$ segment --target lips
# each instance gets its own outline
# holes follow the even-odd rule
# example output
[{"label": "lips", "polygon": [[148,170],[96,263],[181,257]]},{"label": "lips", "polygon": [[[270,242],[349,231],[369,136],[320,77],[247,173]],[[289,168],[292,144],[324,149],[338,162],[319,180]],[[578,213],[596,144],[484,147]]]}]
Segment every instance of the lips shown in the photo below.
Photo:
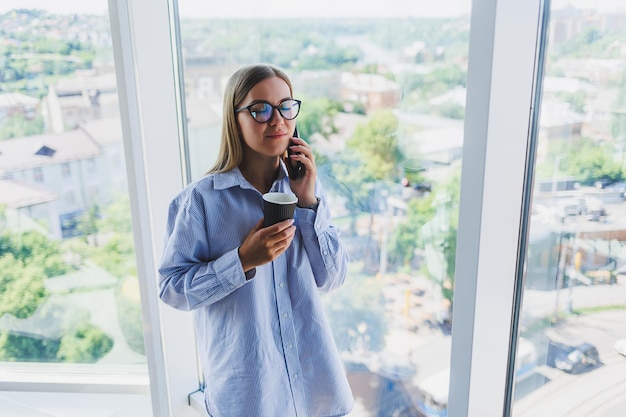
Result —
[{"label": "lips", "polygon": [[288,134],[285,132],[278,132],[274,133],[268,134],[265,136],[271,139],[279,139],[284,137]]}]

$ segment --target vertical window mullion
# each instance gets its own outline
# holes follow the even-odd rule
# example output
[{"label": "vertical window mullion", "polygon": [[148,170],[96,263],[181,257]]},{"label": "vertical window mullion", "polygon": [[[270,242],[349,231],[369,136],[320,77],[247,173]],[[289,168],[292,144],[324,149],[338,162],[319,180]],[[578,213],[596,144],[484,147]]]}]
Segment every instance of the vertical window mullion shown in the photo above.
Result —
[{"label": "vertical window mullion", "polygon": [[169,8],[167,0],[109,0],[121,115],[127,161],[127,167],[142,304],[146,350],[150,375],[153,410],[155,416],[164,417],[169,416],[184,417],[197,415],[188,405],[188,393],[198,389],[196,352],[191,314],[165,307],[158,299],[158,275],[157,266],[162,250],[161,244],[165,229],[168,204],[173,196],[180,190],[184,182],[180,157],[179,135],[173,67],[174,63],[169,26]]},{"label": "vertical window mullion", "polygon": [[535,59],[541,0],[524,1],[510,0],[492,0],[473,3],[471,25],[467,99],[457,252],[454,318],[452,345],[449,417],[500,417],[504,413],[508,362],[510,353],[515,285],[518,259],[523,250],[519,245],[529,151],[529,137],[535,69]]}]

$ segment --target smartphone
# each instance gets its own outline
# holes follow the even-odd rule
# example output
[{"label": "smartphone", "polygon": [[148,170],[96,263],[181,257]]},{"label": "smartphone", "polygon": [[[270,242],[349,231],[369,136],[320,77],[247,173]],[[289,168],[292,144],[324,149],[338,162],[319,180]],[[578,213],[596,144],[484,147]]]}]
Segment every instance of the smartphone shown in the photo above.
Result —
[{"label": "smartphone", "polygon": [[[300,161],[294,161],[290,158],[293,152],[288,146],[287,151],[287,159],[286,163],[290,179],[295,180],[303,177],[305,173],[305,167]],[[297,126],[294,131],[294,137],[299,137]],[[291,146],[293,143],[291,140],[289,146]]]}]

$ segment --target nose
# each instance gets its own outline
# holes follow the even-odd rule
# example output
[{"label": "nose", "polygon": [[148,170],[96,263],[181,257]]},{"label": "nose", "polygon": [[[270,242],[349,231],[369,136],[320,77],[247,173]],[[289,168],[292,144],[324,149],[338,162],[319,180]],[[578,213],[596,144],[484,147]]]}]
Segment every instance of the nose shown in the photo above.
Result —
[{"label": "nose", "polygon": [[[283,116],[278,109],[278,108],[274,107],[273,110],[272,115],[269,120],[268,123],[272,125],[276,125],[280,122],[284,122],[284,118]],[[278,119],[275,117],[276,115],[278,118]]]}]

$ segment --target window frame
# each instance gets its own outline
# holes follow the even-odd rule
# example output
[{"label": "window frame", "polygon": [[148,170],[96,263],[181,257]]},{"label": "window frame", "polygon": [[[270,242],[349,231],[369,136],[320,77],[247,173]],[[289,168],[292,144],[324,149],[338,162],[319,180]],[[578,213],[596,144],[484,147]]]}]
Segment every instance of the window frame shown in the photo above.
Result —
[{"label": "window frame", "polygon": [[[514,312],[521,301],[515,285],[522,278],[518,265],[524,249],[520,243],[525,232],[523,213],[528,209],[529,201],[523,197],[529,186],[531,124],[535,92],[537,43],[544,1],[489,0],[473,3],[470,32],[467,105],[457,252],[456,294],[473,295],[455,298],[455,323],[452,330],[451,375],[449,417],[499,416],[509,412],[506,384],[511,378],[516,339],[513,335]],[[176,61],[171,46],[155,42],[153,35],[166,27],[165,13],[167,1],[139,0],[131,5],[138,16],[147,16],[148,9],[158,9],[160,20],[133,19],[132,28],[137,35],[144,29],[143,39],[132,39],[136,73],[143,76],[137,79],[137,100],[147,107],[138,112],[143,128],[159,126],[155,131],[162,132],[166,125],[173,139],[162,147],[170,150],[159,154],[146,152],[145,171],[150,173],[146,186],[170,187],[170,195],[179,190],[184,182],[185,170],[180,145],[173,133],[182,129],[173,125],[178,111],[172,107],[181,97],[175,97],[176,82],[171,71]],[[180,327],[181,316],[161,307],[161,330],[164,345],[172,337],[193,341],[193,329]],[[184,371],[180,367],[172,368],[164,353],[165,369],[161,370],[168,378],[199,381],[197,372]],[[168,379],[169,402],[177,403],[193,389],[173,392]],[[167,200],[161,192],[162,201],[153,198],[144,210],[165,208]],[[171,103],[152,99],[153,92],[166,87]],[[159,236],[164,224],[152,221],[151,236]],[[178,176],[178,182],[164,175],[163,169],[149,170],[160,164],[173,176]],[[161,79],[152,72],[158,63],[168,71],[160,71]],[[145,48],[156,50],[151,63]],[[178,161],[172,161],[171,154],[182,156]],[[159,178],[167,177],[171,181],[164,183]],[[145,111],[152,105],[153,114]],[[159,389],[153,387],[153,396]],[[166,35],[158,39],[163,43]]]},{"label": "window frame", "polygon": [[[144,336],[150,378],[151,398],[154,416],[192,417],[197,415],[189,405],[188,394],[199,389],[199,380],[195,339],[191,314],[176,310],[161,303],[158,296],[158,261],[162,252],[162,238],[165,234],[168,207],[171,200],[185,185],[179,141],[179,118],[175,85],[174,56],[170,26],[170,7],[167,0],[109,0],[109,5],[121,115],[128,175],[131,207],[144,325]],[[158,140],[158,146],[150,146],[153,140]]]},{"label": "window frame", "polygon": [[[536,54],[543,7],[550,0],[479,0],[472,3],[468,71],[468,83],[460,203],[452,342],[449,417],[490,417],[509,415],[506,386],[510,379],[515,347],[515,311],[521,302],[517,284],[522,277],[519,268],[525,232],[524,212],[530,202],[524,197],[531,181],[528,173],[533,162],[530,141],[537,83]],[[169,201],[183,188],[188,175],[184,155],[180,86],[175,45],[178,38],[173,26],[175,0],[108,0],[115,59],[138,271],[153,416],[197,417],[201,412],[201,396],[189,394],[198,391],[201,382],[191,313],[174,310],[159,301],[157,264],[161,254]],[[62,390],[66,392],[85,392],[85,386],[70,382],[50,383],[39,386],[24,379],[19,386],[22,390]],[[103,392],[124,387],[121,376],[117,385],[94,379],[90,389]],[[10,383],[1,378],[0,389],[9,389]],[[146,388],[146,381],[137,383]]]},{"label": "window frame", "polygon": [[490,0],[473,2],[470,29],[470,47],[468,67],[468,82],[457,248],[454,313],[452,339],[449,417],[509,416],[511,411],[510,392],[514,371],[514,361],[517,342],[516,322],[522,296],[520,282],[523,278],[523,259],[528,225],[525,217],[530,205],[527,192],[532,185],[533,131],[537,78],[538,49],[545,1]]}]

